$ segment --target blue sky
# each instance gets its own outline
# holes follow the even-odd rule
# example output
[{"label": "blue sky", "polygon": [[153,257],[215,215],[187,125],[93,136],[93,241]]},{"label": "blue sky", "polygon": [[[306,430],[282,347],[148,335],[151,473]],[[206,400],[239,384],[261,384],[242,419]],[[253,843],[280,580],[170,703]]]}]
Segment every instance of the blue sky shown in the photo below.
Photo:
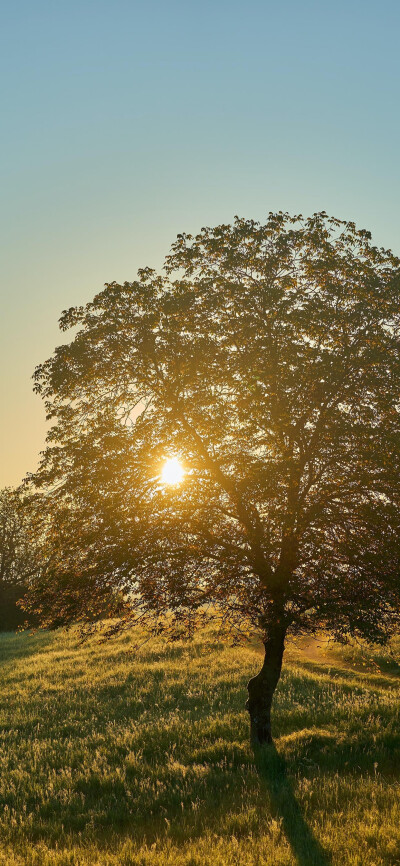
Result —
[{"label": "blue sky", "polygon": [[376,243],[400,251],[400,109],[400,5],[399,0],[330,2],[259,2],[168,0],[93,2],[9,2],[1,4],[1,205],[1,366],[0,485],[18,483],[26,472],[34,470],[45,435],[44,411],[40,399],[32,394],[31,372],[64,338],[56,324],[62,309],[88,301],[106,280],[133,280],[138,266],[160,266],[176,233],[232,220],[235,214],[262,220],[270,209],[307,213],[323,209],[371,230]]}]

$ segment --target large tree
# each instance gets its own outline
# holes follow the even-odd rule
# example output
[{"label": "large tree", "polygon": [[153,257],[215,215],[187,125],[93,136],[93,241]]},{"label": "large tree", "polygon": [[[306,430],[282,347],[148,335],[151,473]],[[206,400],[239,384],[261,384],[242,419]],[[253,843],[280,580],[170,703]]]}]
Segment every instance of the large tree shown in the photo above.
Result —
[{"label": "large tree", "polygon": [[[124,599],[123,624],[141,622],[175,636],[214,615],[237,636],[256,628],[266,649],[262,669],[248,684],[252,741],[271,741],[270,705],[280,675],[286,632],[327,629],[340,639],[352,634],[384,642],[399,623],[400,261],[389,251],[372,245],[370,233],[320,212],[309,218],[270,213],[265,225],[236,217],[233,225],[203,228],[197,236],[178,235],[161,276],[150,269],[139,270],[136,282],[110,283],[85,307],[69,309],[61,317],[61,329],[76,328],[75,336],[36,371],[36,389],[44,396],[53,425],[35,482],[42,491],[41,515],[59,515],[51,569],[32,591],[30,606],[46,611],[47,621],[89,618],[99,599],[112,588]],[[159,478],[167,456],[179,457],[186,473],[180,484],[167,486]]]}]

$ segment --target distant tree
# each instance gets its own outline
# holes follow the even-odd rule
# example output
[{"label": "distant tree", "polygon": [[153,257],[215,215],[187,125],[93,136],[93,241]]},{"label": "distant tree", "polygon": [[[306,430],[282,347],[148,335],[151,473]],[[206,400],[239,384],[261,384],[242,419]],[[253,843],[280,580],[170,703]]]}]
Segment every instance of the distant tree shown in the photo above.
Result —
[{"label": "distant tree", "polygon": [[[53,424],[35,483],[42,491],[41,514],[55,513],[63,537],[53,558],[53,568],[30,593],[31,609],[40,609],[46,622],[84,620],[111,586],[124,597],[124,611],[116,627],[141,622],[174,638],[214,615],[236,637],[257,628],[266,650],[262,669],[248,684],[252,741],[260,744],[271,740],[270,704],[280,676],[286,634],[328,629],[340,640],[351,634],[384,643],[399,623],[400,365],[400,260],[389,251],[372,246],[370,233],[320,212],[309,218],[270,213],[265,225],[236,217],[234,224],[202,229],[198,236],[178,235],[161,276],[149,269],[140,270],[136,282],[111,283],[86,306],[63,312],[60,329],[78,328],[75,338],[35,371],[36,389],[44,398]],[[168,486],[159,480],[164,459],[178,456],[186,472],[180,484]]]},{"label": "distant tree", "polygon": [[32,570],[33,558],[29,543],[29,539],[26,519],[23,507],[23,497],[20,490],[5,488],[0,491],[0,631],[13,630],[23,623],[25,617],[18,603],[26,591],[26,582]]}]

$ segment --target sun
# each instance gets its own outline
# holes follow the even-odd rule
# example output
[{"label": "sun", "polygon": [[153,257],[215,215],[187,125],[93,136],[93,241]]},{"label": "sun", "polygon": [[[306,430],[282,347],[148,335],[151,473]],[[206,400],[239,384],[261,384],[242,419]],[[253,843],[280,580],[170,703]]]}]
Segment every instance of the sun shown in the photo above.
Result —
[{"label": "sun", "polygon": [[183,468],[179,460],[175,457],[171,457],[166,460],[163,467],[161,475],[161,482],[166,485],[175,485],[180,483],[183,478],[185,473]]}]

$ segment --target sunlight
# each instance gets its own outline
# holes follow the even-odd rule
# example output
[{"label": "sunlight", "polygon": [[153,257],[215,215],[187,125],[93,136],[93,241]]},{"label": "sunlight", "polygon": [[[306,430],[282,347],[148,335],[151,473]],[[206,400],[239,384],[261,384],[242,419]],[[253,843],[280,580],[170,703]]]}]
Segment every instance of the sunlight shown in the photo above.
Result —
[{"label": "sunlight", "polygon": [[161,480],[163,484],[168,485],[174,485],[179,484],[182,480],[185,473],[183,468],[179,460],[175,456],[167,459],[163,467],[161,475]]}]

